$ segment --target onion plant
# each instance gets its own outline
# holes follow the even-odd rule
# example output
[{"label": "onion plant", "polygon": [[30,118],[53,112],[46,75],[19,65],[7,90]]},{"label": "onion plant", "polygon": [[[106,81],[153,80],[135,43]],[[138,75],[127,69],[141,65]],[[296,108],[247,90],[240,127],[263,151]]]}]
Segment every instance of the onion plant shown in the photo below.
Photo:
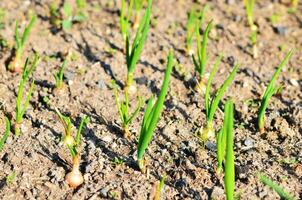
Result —
[{"label": "onion plant", "polygon": [[234,198],[235,177],[234,155],[233,146],[233,124],[234,124],[233,120],[234,116],[233,112],[234,112],[233,104],[231,100],[230,100],[226,102],[225,106],[225,110],[224,114],[225,114],[224,122],[223,131],[226,136],[225,145],[225,166],[224,170],[225,172],[224,181],[225,187],[225,191],[227,198],[227,200],[233,200]]},{"label": "onion plant", "polygon": [[120,117],[121,121],[122,121],[123,131],[124,137],[127,138],[130,136],[129,126],[132,122],[137,116],[142,106],[142,99],[139,95],[137,98],[138,102],[138,104],[135,110],[132,114],[129,115],[129,100],[128,93],[126,92],[124,93],[125,97],[125,99],[124,101],[120,101],[117,87],[114,81],[113,84],[115,92],[115,97],[116,103]]},{"label": "onion plant", "polygon": [[70,117],[62,115],[60,112],[57,108],[55,108],[57,115],[58,115],[60,120],[64,127],[63,143],[67,146],[69,150],[72,157],[73,164],[72,169],[73,170],[66,175],[65,179],[69,186],[74,189],[81,185],[84,181],[83,175],[82,174],[79,168],[80,166],[80,152],[78,147],[79,147],[81,139],[81,134],[83,127],[89,123],[90,119],[86,116],[82,118],[78,129],[75,138],[74,137],[71,132],[72,132],[72,126]]},{"label": "onion plant", "polygon": [[15,30],[15,36],[14,34],[15,41],[14,56],[11,62],[9,63],[8,68],[11,72],[16,72],[20,73],[22,70],[22,57],[25,43],[35,22],[37,17],[34,15],[31,19],[28,25],[29,26],[26,26],[22,35],[20,39],[20,37],[18,27],[19,29],[19,23],[20,22],[16,21]]},{"label": "onion plant", "polygon": [[[76,7],[77,5],[76,11],[73,11],[71,4],[67,2],[64,3],[63,8],[63,18],[61,21],[61,23],[62,29],[66,31],[67,30],[71,29],[72,25],[75,23],[79,23],[84,22],[87,18],[86,14],[84,12],[84,8],[86,4],[86,1],[84,0],[77,0],[76,3]],[[73,14],[74,13],[76,14]]]},{"label": "onion plant", "polygon": [[288,11],[289,13],[293,13],[296,12],[296,11],[298,7],[298,1],[300,0],[291,0],[291,6]]},{"label": "onion plant", "polygon": [[133,42],[131,47],[130,48],[128,32],[126,38],[126,58],[127,70],[128,70],[127,74],[127,78],[125,86],[125,91],[133,94],[134,93],[136,92],[136,88],[133,84],[133,78],[136,65],[139,59],[139,57],[142,51],[143,46],[147,37],[150,25],[150,19],[152,3],[152,0],[148,0],[148,6],[144,16],[140,23],[140,25],[136,33],[136,35]]},{"label": "onion plant", "polygon": [[279,90],[281,86],[277,87],[275,86],[275,82],[281,72],[282,68],[286,65],[293,53],[293,50],[290,50],[287,54],[283,60],[279,65],[264,93],[262,97],[261,104],[258,113],[258,125],[259,131],[260,133],[264,133],[265,127],[265,111],[269,103],[270,98]]},{"label": "onion plant", "polygon": [[205,92],[206,83],[204,75],[205,67],[207,60],[207,55],[206,48],[208,39],[208,35],[212,27],[212,21],[210,21],[207,26],[205,30],[203,36],[203,40],[201,44],[201,41],[199,29],[199,25],[196,25],[196,29],[197,45],[197,56],[198,60],[196,59],[194,55],[192,55],[193,62],[196,70],[199,76],[199,78],[198,76],[199,81],[197,81],[195,89],[200,92]]},{"label": "onion plant", "polygon": [[4,134],[1,139],[0,142],[0,150],[1,152],[7,139],[9,135],[11,127],[9,119],[6,117],[5,116],[6,128]]},{"label": "onion plant", "polygon": [[63,79],[64,71],[67,61],[66,59],[65,59],[62,64],[59,71],[54,74],[55,82],[55,88],[59,90],[63,88],[64,84]]},{"label": "onion plant", "polygon": [[124,46],[123,44],[124,51],[126,48],[126,39],[128,31],[129,25],[129,21],[132,13],[133,1],[134,0],[130,0],[128,7],[128,11],[126,16],[126,0],[121,0],[121,4],[120,17],[119,21],[123,42]]},{"label": "onion plant", "polygon": [[256,58],[258,57],[257,38],[257,33],[258,29],[254,22],[253,16],[253,12],[254,8],[255,0],[245,0],[244,2],[246,10],[247,18],[249,26],[251,31],[250,35],[250,39],[253,46],[253,57]]},{"label": "onion plant", "polygon": [[239,67],[239,64],[236,64],[232,71],[224,82],[213,96],[211,100],[210,97],[210,90],[212,83],[213,78],[215,73],[216,73],[218,66],[221,61],[222,57],[222,55],[220,55],[216,60],[216,61],[213,68],[210,73],[208,81],[206,86],[205,99],[206,120],[206,128],[200,130],[199,136],[201,140],[201,141],[205,141],[209,139],[210,138],[214,138],[215,136],[214,130],[213,127],[213,122],[216,109],[217,111],[218,105],[226,90],[229,86],[234,78],[235,75]]},{"label": "onion plant", "polygon": [[159,183],[156,188],[154,200],[160,200],[161,194],[165,183],[166,175],[165,175],[163,176],[162,176]]},{"label": "onion plant", "polygon": [[133,0],[134,2],[135,17],[133,25],[133,28],[136,29],[139,27],[139,24],[141,16],[141,11],[143,7],[146,0]]},{"label": "onion plant", "polygon": [[293,200],[296,198],[286,192],[283,188],[273,181],[266,176],[262,174],[259,173],[258,176],[259,180],[264,184],[268,186],[272,189],[277,192],[281,199],[289,200]]},{"label": "onion plant", "polygon": [[204,8],[198,13],[195,9],[191,9],[191,10],[188,15],[188,18],[186,26],[186,49],[188,54],[191,55],[193,54],[192,45],[193,36],[194,36],[197,25],[199,29],[199,27],[203,22],[205,17],[205,13],[208,8],[208,7],[207,3]]},{"label": "onion plant", "polygon": [[20,82],[18,91],[17,95],[16,106],[16,114],[15,118],[14,131],[17,137],[18,136],[20,135],[20,127],[23,120],[23,117],[25,113],[29,103],[35,84],[34,85],[34,80],[32,80],[29,90],[24,103],[22,107],[23,92],[25,84],[30,75],[36,67],[37,63],[38,63],[39,57],[36,53],[33,61],[29,69],[27,69],[27,68],[29,64],[29,59],[27,59],[24,65],[23,70],[22,76]]},{"label": "onion plant", "polygon": [[145,163],[144,160],[144,154],[152,138],[153,133],[155,129],[161,113],[166,95],[168,90],[169,81],[171,74],[173,62],[173,54],[171,51],[168,56],[168,61],[164,79],[160,93],[156,102],[154,102],[154,97],[151,97],[148,101],[146,109],[144,115],[142,123],[141,128],[139,139],[137,147],[137,163],[140,170],[144,173],[146,169]]}]

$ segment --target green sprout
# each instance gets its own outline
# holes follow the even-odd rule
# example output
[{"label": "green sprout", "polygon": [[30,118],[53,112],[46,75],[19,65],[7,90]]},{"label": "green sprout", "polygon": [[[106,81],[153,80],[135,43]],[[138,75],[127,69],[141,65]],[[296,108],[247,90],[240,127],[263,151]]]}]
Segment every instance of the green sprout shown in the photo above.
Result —
[{"label": "green sprout", "polygon": [[204,75],[205,67],[207,60],[207,55],[206,48],[208,39],[208,35],[213,25],[212,26],[212,21],[210,21],[207,26],[203,35],[203,40],[201,44],[201,41],[199,29],[199,25],[196,26],[197,45],[197,52],[198,62],[196,59],[194,55],[192,55],[192,57],[195,68],[199,75],[199,80],[196,85],[196,90],[200,92],[205,92],[205,79]]},{"label": "green sprout", "polygon": [[62,29],[66,31],[70,29],[74,23],[79,23],[84,22],[87,18],[86,14],[83,11],[84,8],[86,4],[84,0],[77,0],[76,2],[77,8],[76,13],[77,14],[73,15],[73,10],[71,4],[67,2],[64,3],[63,8],[63,18],[61,22]]},{"label": "green sprout", "polygon": [[254,8],[255,0],[245,0],[244,2],[246,10],[247,18],[249,26],[251,30],[250,37],[251,42],[253,46],[253,57],[256,58],[258,57],[257,38],[257,29],[258,29],[254,22],[253,16],[253,12]]},{"label": "green sprout", "polygon": [[[62,138],[64,144],[68,146],[69,147],[77,146],[78,145],[80,141],[80,137],[82,129],[84,125],[89,123],[90,119],[86,116],[82,118],[80,123],[75,139],[72,135],[72,125],[70,117],[63,115],[56,107],[55,109],[56,113],[58,116],[64,128],[64,134]],[[72,151],[75,153],[72,153],[74,157],[76,155],[76,151]]]},{"label": "green sprout", "polygon": [[114,81],[113,80],[113,84],[115,92],[115,97],[116,103],[120,117],[121,121],[122,121],[124,137],[127,138],[130,136],[129,126],[136,117],[141,109],[142,105],[142,99],[139,95],[137,98],[138,100],[138,104],[134,112],[130,115],[129,114],[129,100],[128,93],[126,92],[124,93],[125,97],[125,99],[124,101],[120,101],[117,87]]},{"label": "green sprout", "polygon": [[139,139],[137,147],[137,163],[140,170],[144,173],[146,169],[144,161],[144,155],[146,148],[147,150],[148,145],[152,138],[153,133],[155,129],[160,116],[161,112],[168,89],[169,81],[171,74],[173,62],[173,54],[170,50],[170,52],[168,56],[168,61],[164,79],[160,93],[156,102],[154,104],[154,97],[152,96],[148,101],[146,109],[144,115],[142,123],[141,128]]},{"label": "green sprout", "polygon": [[[223,163],[225,155],[226,137],[226,130],[224,126],[223,128],[221,128],[217,134],[216,138],[217,148],[217,162],[218,160],[217,174],[220,174],[222,171],[223,167]],[[226,122],[226,115],[224,115],[224,122]]]},{"label": "green sprout", "polygon": [[188,20],[186,26],[186,49],[188,54],[191,55],[193,54],[192,45],[193,38],[197,26],[199,30],[200,24],[204,23],[203,22],[205,17],[205,11],[210,7],[206,4],[204,8],[199,12],[201,13],[197,13],[195,9],[191,9],[191,10],[188,15]]},{"label": "green sprout", "polygon": [[12,60],[8,66],[8,70],[9,70],[12,72],[16,72],[20,73],[22,70],[22,57],[25,43],[31,30],[33,25],[35,22],[37,17],[34,15],[31,19],[29,23],[25,28],[21,38],[20,39],[18,28],[19,28],[19,24],[17,20],[16,22],[15,29],[15,36],[14,34],[15,39],[15,43],[14,56]]},{"label": "green sprout", "polygon": [[55,88],[60,90],[61,89],[63,88],[64,84],[63,79],[64,71],[67,61],[66,59],[65,59],[62,64],[60,70],[58,72],[54,74],[55,80]]},{"label": "green sprout", "polygon": [[5,116],[6,128],[6,129],[3,136],[0,141],[0,151],[2,151],[5,143],[9,135],[11,126],[10,123],[9,119],[6,117]]},{"label": "green sprout", "polygon": [[223,128],[224,130],[224,134],[226,135],[225,154],[225,170],[224,168],[225,174],[224,178],[226,197],[227,195],[227,200],[233,200],[234,198],[235,177],[234,153],[233,146],[233,124],[234,124],[233,120],[234,116],[233,112],[234,112],[233,104],[232,100],[228,100],[225,105],[225,115]]},{"label": "green sprout", "polygon": [[136,29],[139,27],[140,17],[141,19],[141,13],[140,13],[146,0],[133,0],[134,2],[135,18],[133,25],[133,28]]},{"label": "green sprout", "polygon": [[59,10],[58,5],[56,2],[52,2],[50,5],[49,9],[50,15],[50,24],[54,26],[55,28],[59,28],[61,24],[61,20],[59,11],[57,10]]},{"label": "green sprout", "polygon": [[293,13],[296,12],[296,11],[298,7],[298,1],[300,0],[291,0],[291,6],[288,10],[289,13]]},{"label": "green sprout", "polygon": [[30,88],[27,95],[24,103],[22,107],[21,103],[23,95],[24,86],[29,76],[33,71],[35,69],[39,59],[39,57],[36,53],[35,56],[30,68],[28,70],[27,67],[29,63],[29,59],[26,59],[26,61],[23,68],[22,78],[21,78],[17,95],[16,106],[16,115],[14,129],[16,136],[19,136],[20,134],[20,127],[23,120],[23,117],[25,113],[29,103],[35,84],[34,85],[34,80],[32,80]]},{"label": "green sprout", "polygon": [[261,104],[258,113],[258,125],[259,131],[260,133],[264,133],[265,129],[265,111],[268,106],[270,98],[280,90],[281,86],[276,87],[275,84],[275,82],[281,72],[282,69],[286,64],[289,60],[293,53],[293,50],[290,50],[287,54],[283,60],[279,65],[271,80],[264,93],[262,97]]},{"label": "green sprout", "polygon": [[277,192],[280,197],[280,198],[288,200],[294,200],[295,198],[291,195],[286,192],[283,188],[273,181],[271,180],[267,177],[266,176],[259,173],[258,172],[258,177],[260,181],[264,184],[268,186],[272,189]]},{"label": "green sprout", "polygon": [[128,12],[126,17],[125,18],[126,1],[127,0],[121,0],[121,4],[120,19],[120,26],[123,42],[124,46],[123,44],[124,52],[126,48],[126,39],[129,26],[129,21],[132,13],[133,1],[134,0],[130,0],[128,7]]},{"label": "green sprout", "polygon": [[126,92],[135,93],[136,91],[136,87],[132,85],[133,81],[134,71],[135,71],[136,63],[138,62],[140,54],[141,54],[143,46],[147,37],[150,25],[150,19],[152,3],[152,0],[149,0],[147,9],[138,29],[131,48],[130,49],[129,38],[129,37],[127,32],[126,41],[126,61],[128,73],[127,71],[127,77],[125,89]]},{"label": "green sprout", "polygon": [[154,200],[160,200],[161,194],[165,183],[166,175],[162,176],[159,182],[159,183],[156,188]]},{"label": "green sprout", "polygon": [[6,180],[6,184],[9,185],[13,183],[14,181],[15,183],[16,175],[17,175],[15,171],[14,170],[11,174],[7,175]]},{"label": "green sprout", "polygon": [[81,185],[84,181],[84,179],[81,172],[80,171],[79,166],[80,168],[80,153],[78,148],[80,144],[81,138],[81,134],[83,127],[89,123],[90,122],[90,118],[86,116],[82,118],[76,134],[75,138],[72,136],[71,131],[72,126],[70,117],[62,115],[60,112],[56,107],[55,110],[60,120],[64,127],[63,143],[67,146],[69,150],[72,157],[73,164],[72,169],[72,171],[67,174],[65,178],[66,181],[70,187],[74,189]]},{"label": "green sprout", "polygon": [[226,90],[229,86],[234,78],[235,75],[239,67],[239,64],[236,64],[232,71],[224,82],[217,91],[210,101],[210,90],[212,83],[213,78],[215,73],[216,73],[218,66],[221,61],[222,57],[222,55],[220,55],[216,60],[216,61],[213,68],[210,73],[208,81],[206,86],[205,99],[206,120],[206,128],[199,131],[198,136],[201,140],[201,141],[205,141],[209,139],[209,138],[213,138],[215,135],[213,127],[213,122],[215,113],[218,107],[218,105]]}]

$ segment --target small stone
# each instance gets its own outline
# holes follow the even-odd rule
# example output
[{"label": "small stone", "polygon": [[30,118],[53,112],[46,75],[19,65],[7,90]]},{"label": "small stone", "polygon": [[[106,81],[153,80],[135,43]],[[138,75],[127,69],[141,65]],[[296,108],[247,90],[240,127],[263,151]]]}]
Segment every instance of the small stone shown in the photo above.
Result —
[{"label": "small stone", "polygon": [[140,85],[148,85],[148,78],[146,76],[142,76],[142,77],[135,78],[136,83]]},{"label": "small stone", "polygon": [[101,90],[106,88],[106,85],[103,79],[99,79],[97,82],[97,86],[96,84],[97,88],[101,89]]},{"label": "small stone", "polygon": [[107,135],[103,137],[102,140],[108,143],[112,142],[112,137],[109,135]]},{"label": "small stone", "polygon": [[213,191],[211,195],[211,199],[220,199],[223,195],[224,197],[224,189],[220,188],[221,187],[214,186]]},{"label": "small stone", "polygon": [[108,195],[109,188],[107,187],[106,187],[100,190],[101,197],[102,196],[104,198],[106,198]]},{"label": "small stone", "polygon": [[298,81],[294,79],[290,79],[289,82],[290,84],[296,87],[300,86],[299,85]]},{"label": "small stone", "polygon": [[283,26],[279,25],[281,26],[276,26],[274,27],[274,31],[278,34],[284,36],[287,34],[288,30],[289,29],[285,26]]},{"label": "small stone", "polygon": [[72,80],[73,78],[74,80],[75,74],[75,73],[71,71],[66,70],[64,73],[64,77],[68,82]]},{"label": "small stone", "polygon": [[205,143],[207,149],[211,151],[216,151],[216,144],[215,143],[211,141],[207,141],[206,144]]},{"label": "small stone", "polygon": [[254,140],[250,138],[248,138],[244,141],[244,145],[247,147],[245,148],[252,148],[254,145]]},{"label": "small stone", "polygon": [[180,179],[175,182],[175,187],[180,188],[182,188],[186,186],[187,184],[187,183],[186,179]]},{"label": "small stone", "polygon": [[226,2],[225,0],[226,4],[231,5],[235,3],[235,0],[226,0]]}]

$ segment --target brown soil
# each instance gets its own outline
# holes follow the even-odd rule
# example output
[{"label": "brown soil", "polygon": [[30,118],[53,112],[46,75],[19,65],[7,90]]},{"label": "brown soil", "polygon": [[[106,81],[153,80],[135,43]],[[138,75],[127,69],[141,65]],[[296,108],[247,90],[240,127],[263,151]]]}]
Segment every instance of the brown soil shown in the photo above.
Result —
[{"label": "brown soil", "polygon": [[[174,49],[176,59],[184,68],[190,77],[186,80],[174,71],[163,113],[146,154],[149,165],[149,175],[141,174],[136,165],[136,142],[139,132],[143,113],[131,124],[132,139],[124,139],[119,126],[120,122],[114,99],[114,93],[110,86],[113,78],[122,88],[126,75],[125,57],[122,50],[123,44],[119,28],[118,5],[114,6],[111,0],[91,1],[88,6],[89,20],[82,24],[75,24],[69,32],[54,32],[49,22],[49,0],[40,1],[2,0],[0,6],[5,12],[5,27],[0,34],[12,45],[15,21],[19,19],[22,30],[29,20],[28,14],[31,10],[39,15],[27,42],[23,60],[28,56],[33,57],[33,52],[37,51],[42,58],[33,74],[36,86],[21,128],[23,133],[17,138],[12,133],[0,154],[0,199],[7,199],[149,199],[155,183],[166,173],[167,177],[162,199],[224,199],[223,178],[215,174],[217,163],[214,143],[208,143],[203,147],[193,133],[204,124],[205,120],[203,96],[193,92],[194,87],[190,78],[194,73],[193,64],[190,57],[185,54],[185,28],[188,10],[195,5],[200,10],[206,1],[197,4],[192,1],[178,0],[154,1],[151,29],[136,70],[136,80],[139,91],[145,100],[153,93],[158,93],[163,79],[168,49]],[[225,57],[214,80],[214,88],[220,85],[237,61],[242,65],[224,99],[231,96],[235,103],[235,137],[236,192],[243,199],[279,199],[278,195],[260,182],[255,175],[259,170],[277,182],[298,199],[302,197],[302,178],[301,174],[302,156],[302,58],[301,54],[302,36],[302,4],[294,15],[287,13],[287,4],[258,1],[255,8],[255,20],[259,28],[258,42],[259,58],[253,59],[250,53],[252,49],[249,44],[249,30],[247,26],[244,8],[241,1],[235,0],[233,4],[226,4],[223,0],[208,2],[211,8],[206,17],[206,21],[213,19],[216,26],[211,32],[208,49],[209,61],[206,71],[210,70],[218,54],[223,52]],[[61,143],[63,128],[54,111],[54,107],[73,117],[76,128],[82,115],[88,115],[92,120],[84,130],[81,147],[81,170],[84,175],[84,184],[76,190],[70,189],[65,181],[65,176],[71,169],[69,152]],[[257,130],[257,115],[258,101],[275,69],[290,48],[296,48],[294,55],[277,80],[284,85],[281,95],[273,97],[267,111],[266,133],[260,135]],[[0,51],[1,65],[0,98],[3,111],[10,115],[14,116],[16,94],[20,76],[7,71],[5,63],[12,53],[10,49]],[[59,56],[68,51],[76,55],[76,60],[68,62],[65,74],[67,86],[63,92],[52,95],[55,81],[53,75],[58,69],[62,61]],[[275,12],[280,14],[277,26],[285,26],[287,30],[285,35],[278,34],[269,19]],[[221,127],[223,118],[222,111],[216,111],[215,128]],[[5,126],[3,112],[1,116],[0,131],[4,132]],[[10,183],[6,182],[7,176],[16,173],[15,179]],[[117,166],[113,164],[115,158],[123,159],[124,163]],[[256,104],[248,104],[246,100],[255,100]],[[50,105],[43,101],[48,96]],[[132,105],[136,105],[135,98]]]}]

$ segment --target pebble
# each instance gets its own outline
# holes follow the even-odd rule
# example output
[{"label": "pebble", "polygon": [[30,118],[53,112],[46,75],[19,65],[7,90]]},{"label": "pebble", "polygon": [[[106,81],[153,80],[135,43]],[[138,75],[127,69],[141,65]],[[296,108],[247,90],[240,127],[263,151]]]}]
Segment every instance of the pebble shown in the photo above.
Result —
[{"label": "pebble", "polygon": [[102,189],[101,188],[100,193],[103,198],[106,198],[108,195],[107,196],[109,189],[110,188],[106,187]]},{"label": "pebble", "polygon": [[64,77],[68,82],[72,80],[73,78],[74,80],[75,74],[75,73],[71,71],[66,70],[64,73]]},{"label": "pebble", "polygon": [[135,78],[136,83],[140,85],[148,85],[148,78],[146,76],[142,76],[142,77]]},{"label": "pebble", "polygon": [[206,144],[205,143],[207,149],[211,151],[216,151],[216,144],[215,143],[211,141],[207,141]]},{"label": "pebble", "polygon": [[274,31],[278,34],[284,36],[286,35],[288,31],[288,27],[284,26],[279,25],[281,26],[276,26],[274,27]]},{"label": "pebble", "polygon": [[211,199],[219,199],[224,196],[224,189],[220,188],[221,187],[214,186],[213,191],[211,195]]},{"label": "pebble", "polygon": [[186,186],[187,184],[187,183],[186,179],[180,179],[175,182],[175,187],[180,188],[182,188]]},{"label": "pebble", "polygon": [[299,85],[298,81],[294,79],[289,79],[289,83],[293,86],[298,87]]},{"label": "pebble", "polygon": [[111,143],[113,139],[112,138],[110,135],[107,135],[103,137],[102,140],[108,143]]},{"label": "pebble", "polygon": [[97,88],[101,89],[101,90],[106,88],[106,85],[103,79],[101,77],[97,82],[97,86],[96,84]]},{"label": "pebble", "polygon": [[244,145],[247,147],[245,148],[252,148],[254,145],[254,140],[250,138],[248,138],[244,141]]}]

